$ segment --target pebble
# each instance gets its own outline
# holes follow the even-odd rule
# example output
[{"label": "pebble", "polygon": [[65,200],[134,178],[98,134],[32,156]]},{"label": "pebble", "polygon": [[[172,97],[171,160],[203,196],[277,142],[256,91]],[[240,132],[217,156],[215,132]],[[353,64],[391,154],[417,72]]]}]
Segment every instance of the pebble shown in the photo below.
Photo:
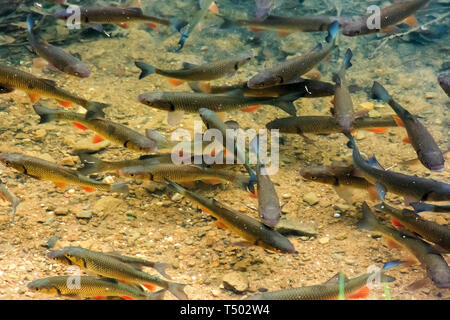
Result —
[{"label": "pebble", "polygon": [[286,193],[282,195],[283,200],[284,199],[288,199],[291,198],[291,194],[290,193]]},{"label": "pebble", "polygon": [[330,238],[328,237],[323,237],[318,240],[320,244],[325,244],[329,243]]},{"label": "pebble", "polygon": [[92,216],[92,212],[89,210],[79,210],[81,211],[76,214],[76,216],[77,218],[82,219],[90,219]]},{"label": "pebble", "polygon": [[364,110],[369,110],[369,111],[374,109],[374,103],[370,102],[364,102],[360,104],[360,107]]},{"label": "pebble", "polygon": [[38,139],[43,139],[47,134],[47,133],[46,129],[39,129],[34,132],[34,136]]},{"label": "pebble", "polygon": [[337,235],[335,237],[336,240],[343,240],[347,238],[347,234],[343,232],[341,233],[340,233]]},{"label": "pebble", "polygon": [[334,212],[333,217],[338,218],[341,216],[339,213],[335,213]]},{"label": "pebble", "polygon": [[123,200],[118,199],[111,196],[107,196],[103,198],[102,198],[96,202],[92,209],[92,212],[100,216],[106,213],[113,212],[117,212],[118,208],[123,205]]},{"label": "pebble", "polygon": [[64,216],[68,214],[69,212],[68,210],[63,207],[59,207],[54,210],[54,214],[58,216]]},{"label": "pebble", "polygon": [[313,205],[318,203],[319,202],[319,198],[317,196],[314,192],[309,192],[304,195],[303,200],[308,203],[308,204],[312,206]]},{"label": "pebble", "polygon": [[317,233],[314,226],[310,224],[304,224],[297,221],[285,219],[281,219],[275,228],[278,232],[284,235],[308,236],[313,236],[317,234]]},{"label": "pebble", "polygon": [[214,297],[218,297],[220,293],[220,291],[216,289],[212,289],[211,292],[211,293]]},{"label": "pebble", "polygon": [[356,132],[355,139],[357,140],[361,140],[365,138],[366,138],[366,134],[363,130],[359,130]]},{"label": "pebble", "polygon": [[112,176],[106,176],[102,181],[103,183],[112,184],[113,184],[115,180],[114,179]]},{"label": "pebble", "polygon": [[62,165],[67,166],[74,166],[75,164],[73,157],[69,156],[68,156],[64,158],[60,161],[61,166]]},{"label": "pebble", "polygon": [[233,291],[237,293],[241,293],[247,290],[249,286],[248,280],[243,273],[239,272],[231,272],[224,275],[222,280],[225,289]]},{"label": "pebble", "polygon": [[380,117],[381,115],[382,114],[378,111],[376,110],[373,110],[369,111],[369,117],[375,118],[376,117]]},{"label": "pebble", "polygon": [[173,201],[180,201],[183,197],[181,194],[177,193],[173,195],[171,199]]}]

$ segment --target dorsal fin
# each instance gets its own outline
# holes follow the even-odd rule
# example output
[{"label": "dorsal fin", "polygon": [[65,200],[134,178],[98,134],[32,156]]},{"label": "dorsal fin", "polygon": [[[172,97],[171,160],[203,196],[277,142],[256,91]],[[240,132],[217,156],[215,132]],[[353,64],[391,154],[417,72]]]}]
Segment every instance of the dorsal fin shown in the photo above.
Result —
[{"label": "dorsal fin", "polygon": [[[338,272],[329,279],[323,283],[323,285],[338,284],[340,278],[341,272]],[[346,275],[342,273],[345,282],[346,281],[348,280],[348,279]]]},{"label": "dorsal fin", "polygon": [[375,156],[373,156],[367,160],[367,164],[374,168],[381,169],[379,170],[384,170],[384,169],[381,165],[377,160]]},{"label": "dorsal fin", "polygon": [[42,81],[52,86],[57,86],[56,82],[52,80],[48,79],[41,78]]},{"label": "dorsal fin", "polygon": [[198,65],[187,62],[183,62],[182,64],[182,68],[185,69],[190,69],[198,66]]}]

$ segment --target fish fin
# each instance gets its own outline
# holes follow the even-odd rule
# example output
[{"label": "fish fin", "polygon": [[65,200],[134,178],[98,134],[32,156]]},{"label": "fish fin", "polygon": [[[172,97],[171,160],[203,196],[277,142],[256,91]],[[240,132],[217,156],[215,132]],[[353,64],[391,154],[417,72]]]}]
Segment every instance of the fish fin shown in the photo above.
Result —
[{"label": "fish fin", "polygon": [[338,21],[335,21],[329,25],[328,30],[328,34],[325,40],[329,43],[333,41],[336,37],[338,33],[339,29],[339,25]]},{"label": "fish fin", "polygon": [[212,212],[207,208],[203,206],[199,205],[198,207],[199,207],[201,211],[202,209],[202,212],[209,214]]},{"label": "fish fin", "polygon": [[146,77],[151,74],[155,73],[155,69],[152,65],[139,61],[135,61],[135,66],[142,70],[140,76],[139,74],[139,79],[142,79]]},{"label": "fish fin", "polygon": [[218,219],[215,223],[217,228],[223,229],[227,229],[226,225],[221,221],[219,220]]},{"label": "fish fin", "polygon": [[255,105],[253,106],[252,106],[241,108],[241,111],[249,113],[253,112],[261,108],[260,107],[259,105]]},{"label": "fish fin", "polygon": [[182,64],[182,68],[185,69],[190,69],[198,66],[198,65],[187,62],[183,62]]},{"label": "fish fin", "polygon": [[121,22],[117,23],[117,25],[118,26],[124,29],[128,29],[130,25],[129,22]]},{"label": "fish fin", "polygon": [[202,92],[209,93],[211,92],[211,86],[209,82],[204,82],[200,84],[199,87]]},{"label": "fish fin", "polygon": [[93,192],[96,190],[92,187],[83,187],[81,188],[87,192]]},{"label": "fish fin", "polygon": [[249,26],[249,30],[255,33],[260,33],[265,31],[264,29],[251,26]]},{"label": "fish fin", "polygon": [[143,14],[143,11],[141,7],[137,6],[133,7],[127,9],[135,12],[139,14]]},{"label": "fish fin", "polygon": [[237,130],[240,128],[240,127],[238,122],[234,120],[229,120],[224,122],[228,129]]},{"label": "fish fin", "polygon": [[48,108],[43,106],[39,104],[32,105],[34,110],[40,117],[40,124],[49,122],[56,119],[56,116],[60,111],[53,109]]},{"label": "fish fin", "polygon": [[175,86],[179,86],[185,82],[182,80],[177,79],[173,78],[169,78],[168,80],[171,85]]},{"label": "fish fin", "polygon": [[353,55],[353,54],[350,48],[349,47],[346,51],[342,64],[342,70],[346,70],[348,69],[352,66],[351,59]]},{"label": "fish fin", "polygon": [[356,299],[367,298],[369,296],[370,292],[370,290],[368,286],[364,286],[361,288],[355,293],[348,297],[348,299]]},{"label": "fish fin", "polygon": [[213,13],[215,14],[219,14],[219,10],[216,3],[213,1],[209,7],[208,10]]},{"label": "fish fin", "polygon": [[408,17],[403,20],[403,24],[404,23],[408,25],[414,27],[418,26],[418,22],[416,17],[413,15],[412,15]]},{"label": "fish fin", "polygon": [[403,247],[396,242],[396,240],[395,242],[392,238],[388,237],[386,239],[386,244],[389,248],[394,249],[400,249]]},{"label": "fish fin", "polygon": [[71,55],[81,61],[82,59],[82,57],[80,53],[74,52],[76,53],[71,53]]},{"label": "fish fin", "polygon": [[381,29],[380,31],[381,33],[392,34],[398,33],[400,30],[396,26],[390,25],[392,26],[387,26]]},{"label": "fish fin", "polygon": [[376,182],[375,186],[378,194],[381,201],[384,201],[387,190],[385,186],[379,182]]},{"label": "fish fin", "polygon": [[72,104],[72,102],[70,101],[66,101],[58,100],[58,103],[65,108],[69,108]]},{"label": "fish fin", "polygon": [[148,284],[141,284],[150,291],[154,291],[156,287],[154,286],[156,285]]},{"label": "fish fin", "polygon": [[103,171],[101,167],[103,161],[92,156],[87,154],[82,153],[78,154],[78,155],[83,165],[83,167],[77,169],[77,173],[78,172],[83,175],[88,175],[94,173],[102,172]]},{"label": "fish fin", "polygon": [[201,180],[203,183],[213,185],[221,184],[222,182],[221,180],[217,179],[205,179]]},{"label": "fish fin", "polygon": [[321,51],[323,48],[322,44],[320,43],[318,43],[313,49],[313,51]]},{"label": "fish fin", "polygon": [[127,296],[121,296],[121,298],[123,298],[125,300],[136,300],[134,298]]},{"label": "fish fin", "polygon": [[36,93],[28,93],[28,95],[32,103],[34,103],[40,100],[40,95]]},{"label": "fish fin", "polygon": [[386,133],[387,131],[387,127],[373,127],[375,128],[370,128],[364,129],[370,132],[376,133],[377,134]]},{"label": "fish fin", "polygon": [[371,96],[373,99],[380,100],[387,102],[391,100],[392,98],[389,94],[387,90],[379,83],[375,81],[374,81],[373,85],[371,89]]},{"label": "fish fin", "polygon": [[348,281],[348,277],[340,272],[338,272],[322,284],[323,285],[328,285],[335,284],[339,283],[339,278],[340,280],[341,274],[342,274],[344,281]]},{"label": "fish fin", "polygon": [[65,190],[66,188],[66,183],[64,182],[54,182],[55,185],[60,189],[61,189]]},{"label": "fish fin", "polygon": [[86,107],[84,107],[88,110],[85,117],[88,120],[96,118],[104,118],[105,114],[103,110],[105,108],[110,106],[108,104],[92,101],[88,101],[88,103]]},{"label": "fish fin", "polygon": [[104,31],[104,29],[102,25],[100,24],[88,24],[88,27],[98,32],[103,33]]},{"label": "fish fin", "polygon": [[338,74],[334,73],[332,76],[332,81],[333,81],[338,85],[340,86],[342,82],[341,78]]},{"label": "fish fin", "polygon": [[104,296],[95,296],[94,299],[97,300],[106,300],[106,297]]},{"label": "fish fin", "polygon": [[369,200],[374,201],[380,200],[380,197],[375,186],[371,186],[366,190],[368,191],[369,199]]},{"label": "fish fin", "polygon": [[411,202],[410,205],[411,206],[414,208],[414,212],[416,213],[425,212],[423,211],[433,212],[433,205],[427,203],[421,202]]},{"label": "fish fin", "polygon": [[3,194],[0,194],[0,199],[2,199],[5,203],[7,199],[6,198]]},{"label": "fish fin", "polygon": [[343,199],[349,204],[353,204],[353,198],[354,196],[353,191],[351,187],[344,186],[338,185],[340,186],[333,186],[333,188],[336,193],[339,197]]},{"label": "fish fin", "polygon": [[170,282],[168,286],[168,291],[170,292],[176,297],[181,300],[188,300],[188,297],[184,291],[184,289],[186,285],[184,284],[172,282]]},{"label": "fish fin", "polygon": [[275,99],[273,99],[273,105],[274,105],[279,108],[286,112],[292,116],[296,116],[296,110],[294,104],[292,103],[300,97],[297,93],[294,93],[292,94],[285,95]]},{"label": "fish fin", "polygon": [[171,277],[167,274],[165,270],[169,267],[170,267],[170,265],[166,263],[155,262],[154,264],[153,262],[153,268],[159,273],[167,279],[171,279]]},{"label": "fish fin", "polygon": [[400,221],[393,217],[391,217],[391,221],[394,227],[399,228],[400,228],[404,227],[402,223]]},{"label": "fish fin", "polygon": [[254,192],[249,191],[249,195],[252,199],[253,198],[257,199],[258,195],[257,189],[254,189]]},{"label": "fish fin", "polygon": [[431,280],[427,277],[423,277],[425,278],[415,281],[414,282],[407,286],[407,290],[409,290],[414,291],[422,288],[427,285],[430,281]]},{"label": "fish fin", "polygon": [[129,193],[129,189],[127,183],[116,183],[112,185],[111,186],[111,192],[116,193],[122,193],[127,194]]},{"label": "fish fin", "polygon": [[291,34],[291,32],[287,31],[283,31],[279,30],[277,33],[277,34],[279,38],[283,38]]},{"label": "fish fin", "polygon": [[168,289],[162,289],[156,292],[153,292],[149,294],[148,293],[147,300],[163,300],[165,294],[167,290]]},{"label": "fish fin", "polygon": [[155,29],[159,26],[156,24],[151,22],[147,22],[146,24],[149,28],[154,29]]},{"label": "fish fin", "polygon": [[372,167],[377,169],[384,170],[384,169],[378,161],[375,156],[373,156],[367,160],[367,164]]},{"label": "fish fin", "polygon": [[362,229],[366,230],[371,231],[375,230],[379,223],[375,216],[370,209],[366,202],[363,202],[362,208],[363,210],[363,215],[362,219],[359,220],[357,224],[358,229]]},{"label": "fish fin", "polygon": [[99,143],[103,141],[104,141],[104,137],[103,139],[100,135],[96,134],[95,134],[92,141],[94,144]]},{"label": "fish fin", "polygon": [[176,126],[180,123],[181,123],[183,119],[184,113],[183,111],[170,111],[172,112],[168,112],[167,119],[167,123],[171,126]]},{"label": "fish fin", "polygon": [[216,113],[219,118],[220,118],[223,122],[226,117],[226,113],[224,112],[218,112]]},{"label": "fish fin", "polygon": [[79,129],[83,130],[87,130],[87,127],[83,125],[80,123],[76,122],[72,122],[73,125]]},{"label": "fish fin", "polygon": [[57,86],[57,84],[54,80],[42,78],[40,80],[48,84],[48,85],[55,86],[53,87]]},{"label": "fish fin", "polygon": [[402,139],[402,142],[411,144],[411,141],[409,137],[406,137]]},{"label": "fish fin", "polygon": [[393,115],[394,121],[396,122],[397,126],[405,128],[405,125],[403,121],[399,116],[395,115]]}]

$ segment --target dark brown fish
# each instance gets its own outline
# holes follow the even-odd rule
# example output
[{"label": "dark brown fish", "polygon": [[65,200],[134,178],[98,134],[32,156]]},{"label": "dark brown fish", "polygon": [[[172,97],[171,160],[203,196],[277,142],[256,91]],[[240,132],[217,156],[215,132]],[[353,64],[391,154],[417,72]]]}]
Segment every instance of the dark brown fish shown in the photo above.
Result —
[{"label": "dark brown fish", "polygon": [[353,104],[350,93],[347,87],[345,79],[345,74],[346,70],[352,66],[350,61],[352,57],[352,51],[348,48],[343,59],[341,70],[338,73],[333,75],[333,80],[335,81],[336,85],[334,101],[334,108],[331,110],[341,131],[345,133],[350,133],[355,116],[354,111]]},{"label": "dark brown fish", "polygon": [[439,84],[446,94],[450,97],[450,75],[445,73],[442,73],[438,75],[438,80]]}]

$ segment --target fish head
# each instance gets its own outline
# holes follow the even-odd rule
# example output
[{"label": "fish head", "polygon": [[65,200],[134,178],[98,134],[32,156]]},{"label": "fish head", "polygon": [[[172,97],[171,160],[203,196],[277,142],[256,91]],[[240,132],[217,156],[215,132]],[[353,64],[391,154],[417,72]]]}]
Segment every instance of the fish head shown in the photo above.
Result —
[{"label": "fish head", "polygon": [[213,111],[207,108],[200,108],[199,111],[200,116],[205,124],[206,124],[208,127],[210,122],[211,124],[212,118],[216,116],[217,118],[217,114]]},{"label": "fish head", "polygon": [[153,153],[155,153],[158,149],[157,144],[155,141],[148,138],[144,136],[138,135],[140,136],[135,137],[135,139],[127,141],[125,144],[127,148],[131,149],[138,152]]},{"label": "fish head", "polygon": [[58,261],[59,262],[68,265],[72,265],[72,263],[70,259],[66,258],[65,253],[64,255],[64,250],[52,250],[54,251],[50,251],[47,255],[47,257]]},{"label": "fish head", "polygon": [[239,56],[238,59],[235,64],[235,70],[237,70],[243,65],[250,61],[253,57],[253,55],[245,53]]},{"label": "fish head", "polygon": [[324,166],[318,166],[316,167],[311,167],[303,168],[299,170],[299,174],[305,179],[322,183],[334,185],[335,184],[337,179],[330,171],[328,167]]},{"label": "fish head", "polygon": [[34,291],[39,292],[50,294],[57,295],[59,294],[59,290],[52,284],[51,278],[45,278],[41,279],[38,279],[27,284],[28,288]]},{"label": "fish head", "polygon": [[152,107],[168,111],[175,111],[175,108],[173,104],[169,101],[166,98],[163,92],[148,92],[150,93],[145,93],[138,96],[138,100],[139,102],[149,106]]},{"label": "fish head", "polygon": [[269,250],[272,251],[284,253],[294,253],[296,252],[295,248],[289,239],[275,231],[269,227],[265,226],[262,226],[262,228],[266,228],[271,231],[269,237],[264,240],[266,241],[258,240],[257,240],[255,244],[259,246]]},{"label": "fish head", "polygon": [[69,265],[76,265],[82,268],[85,266],[85,261],[83,257],[86,251],[82,248],[81,247],[69,246],[70,247],[66,247],[61,250],[66,259],[70,261]]},{"label": "fish head", "polygon": [[69,65],[68,66],[64,68],[64,72],[65,72],[72,75],[83,78],[87,78],[90,76],[91,72],[88,67],[84,63],[80,61],[80,62]]},{"label": "fish head", "polygon": [[252,77],[249,81],[248,79],[247,85],[248,87],[253,89],[257,89],[275,86],[279,85],[283,83],[283,78],[280,76],[272,72],[262,72]]},{"label": "fish head", "polygon": [[27,171],[23,163],[23,159],[22,155],[18,154],[2,153],[0,153],[0,162],[1,162],[7,167],[13,168],[21,173],[25,173]]},{"label": "fish head", "polygon": [[435,150],[437,151],[431,151],[424,154],[419,154],[420,160],[424,165],[432,171],[435,172],[442,172],[444,169],[445,165],[445,161],[443,157],[442,153],[443,152]]}]

